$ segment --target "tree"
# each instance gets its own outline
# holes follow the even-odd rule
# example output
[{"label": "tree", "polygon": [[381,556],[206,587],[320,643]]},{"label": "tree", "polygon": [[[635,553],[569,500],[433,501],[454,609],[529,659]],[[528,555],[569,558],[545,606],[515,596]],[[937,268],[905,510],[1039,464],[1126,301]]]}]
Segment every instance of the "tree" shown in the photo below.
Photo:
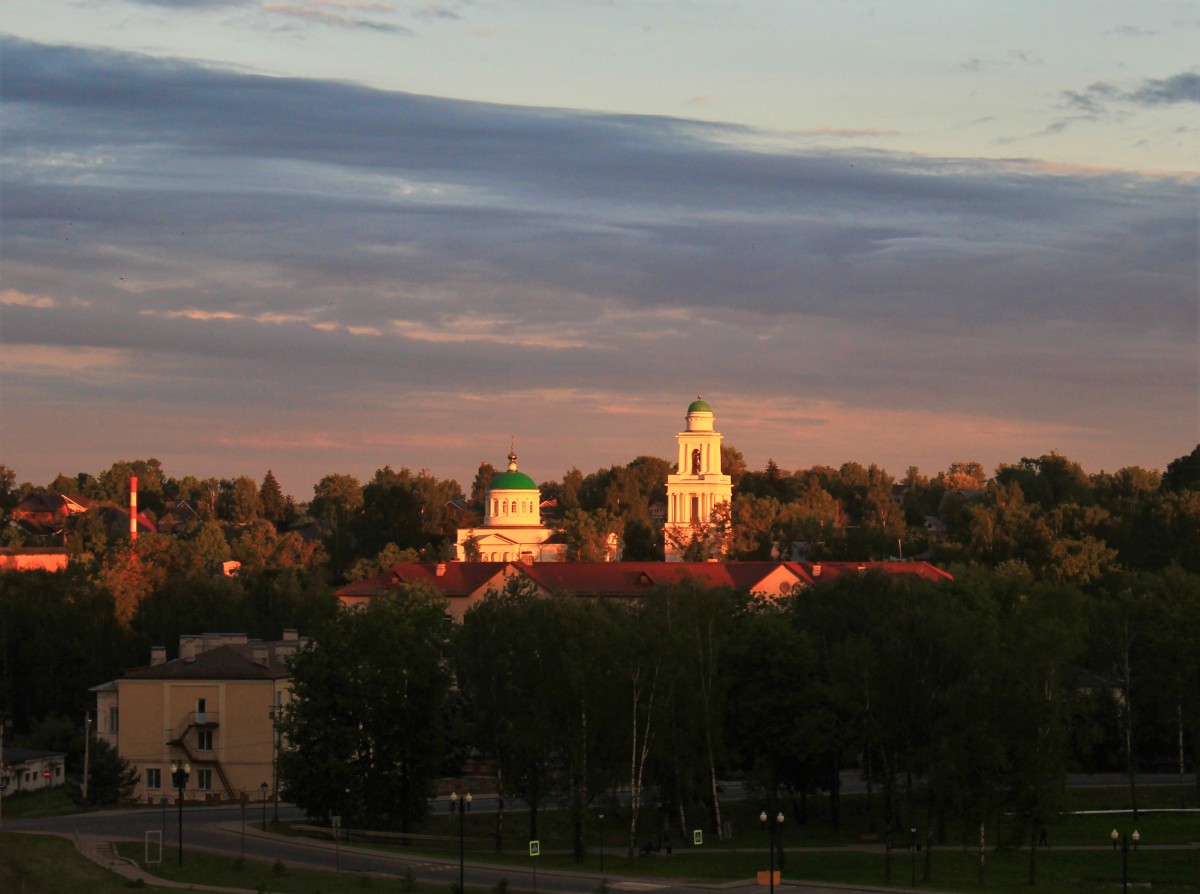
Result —
[{"label": "tree", "polygon": [[1200,490],[1200,444],[1191,453],[1169,462],[1162,483],[1163,488],[1178,493],[1185,491],[1195,491]]},{"label": "tree", "polygon": [[288,503],[283,494],[280,486],[274,476],[272,470],[268,469],[259,489],[259,500],[263,517],[275,525],[278,530],[286,526],[287,519]]},{"label": "tree", "polygon": [[721,472],[730,476],[734,489],[738,488],[741,479],[747,470],[747,464],[741,451],[731,445],[721,444]]},{"label": "tree", "polygon": [[485,503],[491,479],[497,474],[497,470],[488,461],[482,461],[472,482],[470,501],[475,511],[482,514],[485,508]]},{"label": "tree", "polygon": [[138,781],[138,769],[119,756],[115,749],[102,739],[93,738],[90,747],[87,798],[83,797],[82,788],[79,781],[72,779],[67,784],[68,795],[78,804],[92,806],[116,805],[130,800]]},{"label": "tree", "polygon": [[259,494],[259,488],[252,478],[243,475],[233,480],[224,479],[220,482],[217,500],[217,514],[222,520],[236,524],[245,524],[262,517],[262,504]]},{"label": "tree", "polygon": [[556,530],[564,539],[567,546],[567,561],[594,562],[607,560],[609,551],[609,540],[619,524],[617,519],[604,510],[589,513],[581,509],[575,509],[565,513]]},{"label": "tree", "polygon": [[363,498],[362,488],[355,477],[347,474],[332,474],[324,477],[314,487],[314,497],[309,506],[309,514],[320,522],[325,532],[325,546],[329,556],[331,573],[334,579],[340,579],[354,558],[354,544],[351,529],[351,525],[362,506]]},{"label": "tree", "polygon": [[288,798],[313,814],[339,810],[358,824],[381,824],[408,831],[414,820],[426,813],[446,745],[446,722],[450,689],[448,627],[444,621],[445,599],[422,588],[410,587],[373,599],[366,609],[340,613],[320,630],[314,642],[292,657],[293,697],[285,711],[280,730],[288,746],[279,756],[280,782]]}]

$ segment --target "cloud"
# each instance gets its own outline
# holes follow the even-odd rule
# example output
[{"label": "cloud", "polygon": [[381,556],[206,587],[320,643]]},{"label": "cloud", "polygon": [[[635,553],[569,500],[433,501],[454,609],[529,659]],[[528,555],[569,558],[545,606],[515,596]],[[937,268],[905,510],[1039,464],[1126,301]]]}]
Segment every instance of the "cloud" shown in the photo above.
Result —
[{"label": "cloud", "polygon": [[1081,91],[1065,91],[1062,95],[1068,106],[1078,109],[1093,118],[1111,114],[1114,105],[1129,104],[1146,107],[1154,107],[1186,102],[1200,102],[1200,74],[1193,72],[1185,72],[1163,79],[1146,79],[1133,89],[1122,89],[1113,84],[1105,82],[1096,82]]},{"label": "cloud", "polygon": [[[465,427],[552,434],[578,465],[669,449],[652,440],[654,420],[697,387],[728,396],[728,419],[756,432],[754,405],[792,408],[796,420],[832,418],[828,430],[846,432],[853,415],[936,411],[948,429],[964,420],[1002,420],[1005,432],[1065,431],[1173,445],[1188,426],[1176,408],[1194,400],[1194,183],[1185,178],[858,150],[828,140],[887,133],[877,129],[780,134],[679,119],[509,107],[374,90],[353,84],[265,77],[195,63],[7,40],[0,47],[0,176],[4,190],[5,352],[138,358],[112,376],[56,385],[52,366],[7,377],[6,398],[20,413],[68,405],[96,445],[106,444],[101,411],[136,418],[141,432],[188,431],[184,407],[232,458],[236,438],[353,430],[363,444],[398,423],[435,441]],[[1080,92],[1102,110],[1133,91],[1100,83]],[[810,438],[813,424],[762,430],[763,462],[772,437]],[[597,431],[594,405],[630,408]],[[456,460],[477,464],[479,449],[468,437]],[[1006,460],[1057,445],[1025,445]],[[362,448],[349,459],[382,465]],[[198,433],[189,449],[205,457]]]},{"label": "cloud", "polygon": [[1161,80],[1150,79],[1126,96],[1129,101],[1146,106],[1155,106],[1185,102],[1200,103],[1200,73],[1186,72]]},{"label": "cloud", "polygon": [[263,4],[262,9],[269,13],[302,19],[320,24],[346,28],[378,31],[387,33],[411,35],[413,31],[402,26],[377,20],[348,15],[347,12],[386,10],[389,8],[374,4],[349,4],[322,2],[314,0],[308,2],[294,3],[267,2]]}]

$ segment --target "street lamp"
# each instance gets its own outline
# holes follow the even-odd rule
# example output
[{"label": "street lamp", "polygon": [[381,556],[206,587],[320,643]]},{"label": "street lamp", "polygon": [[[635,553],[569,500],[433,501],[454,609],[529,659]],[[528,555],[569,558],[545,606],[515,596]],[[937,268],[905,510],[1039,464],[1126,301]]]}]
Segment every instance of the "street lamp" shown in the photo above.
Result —
[{"label": "street lamp", "polygon": [[1140,837],[1139,831],[1134,830],[1131,836],[1119,832],[1114,828],[1110,834],[1114,850],[1119,846],[1122,853],[1123,877],[1123,894],[1127,894],[1128,888],[1128,854],[1130,847],[1130,841],[1132,841],[1134,850],[1136,851]]},{"label": "street lamp", "polygon": [[916,851],[917,843],[916,837],[917,833],[916,827],[910,827],[910,851],[911,873],[911,886],[915,888]]},{"label": "street lamp", "polygon": [[272,745],[273,749],[272,758],[273,780],[273,821],[278,825],[279,820],[278,767],[278,756],[280,741],[280,733],[279,724],[283,717],[283,708],[281,702],[281,693],[275,693],[272,706],[269,711],[269,718],[272,724]]},{"label": "street lamp", "polygon": [[262,831],[266,832],[266,814],[267,794],[269,790],[268,783],[264,782],[260,784],[260,789],[262,796]]},{"label": "street lamp", "polygon": [[178,792],[177,802],[178,806],[178,866],[183,866],[183,827],[182,823],[184,791],[190,776],[190,763],[185,762],[182,766],[172,761],[171,768],[171,782]]},{"label": "street lamp", "polygon": [[465,814],[470,808],[473,796],[468,792],[460,799],[456,791],[450,795],[451,813],[457,809],[459,817],[459,845],[460,869],[458,887],[458,894],[464,894],[464,833]]},{"label": "street lamp", "polygon": [[770,855],[769,866],[769,878],[770,894],[774,894],[775,884],[775,861],[776,835],[781,829],[785,817],[781,811],[774,817],[769,817],[765,810],[760,813],[760,824],[767,829],[769,837],[769,851]]},{"label": "street lamp", "polygon": [[605,844],[604,825],[605,814],[601,811],[598,815],[600,828],[600,871],[603,875],[604,867]]}]

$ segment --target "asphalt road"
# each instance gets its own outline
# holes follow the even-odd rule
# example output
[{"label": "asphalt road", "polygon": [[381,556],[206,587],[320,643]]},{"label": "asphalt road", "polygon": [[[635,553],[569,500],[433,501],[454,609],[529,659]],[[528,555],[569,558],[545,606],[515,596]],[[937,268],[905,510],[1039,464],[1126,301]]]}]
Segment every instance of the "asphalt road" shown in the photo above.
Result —
[{"label": "asphalt road", "polygon": [[[454,860],[384,853],[322,841],[277,835],[260,830],[263,813],[252,802],[244,814],[240,806],[183,808],[184,861],[190,848],[231,856],[242,854],[248,859],[272,864],[277,859],[289,866],[359,874],[376,873],[399,877],[409,871],[420,881],[448,885],[458,880],[459,864]],[[160,808],[111,811],[43,818],[3,819],[0,830],[11,832],[41,832],[78,839],[82,837],[112,841],[145,841],[149,832],[161,835],[166,846],[175,846],[179,837],[178,810],[172,805],[164,811]],[[464,866],[464,884],[474,888],[490,888],[503,878],[515,889],[553,894],[593,894],[602,879],[598,874],[536,871],[535,858],[530,858],[529,868],[491,865],[477,860]],[[757,890],[753,881],[705,885],[655,877],[624,877],[609,884],[614,891],[649,892],[656,894],[691,894],[747,888]],[[842,886],[831,887],[785,882],[777,890],[815,894],[825,892],[876,891],[885,889]],[[1075,787],[1122,784],[1123,778],[1073,777],[1070,784]],[[302,810],[280,804],[280,820],[292,822],[303,821]],[[481,796],[474,798],[474,811],[491,812],[496,809],[495,797]],[[1175,784],[1178,776],[1139,779],[1139,785]],[[741,799],[743,791],[726,790],[726,799]],[[449,814],[443,798],[433,808]],[[862,783],[848,780],[848,791]],[[893,894],[904,889],[889,888]],[[613,859],[620,858],[614,847]]]},{"label": "asphalt road", "polygon": [[[270,863],[278,859],[288,866],[360,874],[372,872],[399,878],[409,870],[418,881],[448,885],[458,880],[459,864],[453,860],[387,854],[333,843],[264,833],[260,827],[261,813],[250,806],[243,831],[241,807],[184,807],[184,861],[189,850],[201,850],[233,857],[244,852],[247,859]],[[144,841],[149,833],[165,834],[165,845],[174,846],[178,839],[178,811],[170,806],[165,813],[159,808],[113,811],[33,819],[4,819],[1,829],[6,832],[34,832],[111,841]],[[493,865],[478,861],[464,865],[465,886],[488,889],[504,878],[513,889],[550,894],[593,894],[601,881],[600,874],[538,871],[531,857],[529,868]],[[609,882],[612,891],[657,894],[701,894],[742,889],[758,891],[751,878],[742,883],[697,884],[657,877],[623,877]],[[787,882],[776,886],[776,891],[812,894],[882,890],[841,886],[835,888]],[[302,811],[281,804],[280,819],[286,821],[301,821]],[[903,889],[890,888],[891,894]],[[614,847],[613,859],[619,858]]]}]

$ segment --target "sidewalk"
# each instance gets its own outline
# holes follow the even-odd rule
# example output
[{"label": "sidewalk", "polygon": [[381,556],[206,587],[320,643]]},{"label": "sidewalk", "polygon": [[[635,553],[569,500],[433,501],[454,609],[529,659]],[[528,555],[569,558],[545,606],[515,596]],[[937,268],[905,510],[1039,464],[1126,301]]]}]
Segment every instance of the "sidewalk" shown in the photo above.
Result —
[{"label": "sidewalk", "polygon": [[75,835],[73,838],[77,851],[94,863],[132,882],[140,882],[149,887],[210,891],[226,894],[258,894],[254,889],[224,887],[197,883],[166,880],[145,871],[134,861],[119,855],[113,842],[103,837],[86,835]]}]

